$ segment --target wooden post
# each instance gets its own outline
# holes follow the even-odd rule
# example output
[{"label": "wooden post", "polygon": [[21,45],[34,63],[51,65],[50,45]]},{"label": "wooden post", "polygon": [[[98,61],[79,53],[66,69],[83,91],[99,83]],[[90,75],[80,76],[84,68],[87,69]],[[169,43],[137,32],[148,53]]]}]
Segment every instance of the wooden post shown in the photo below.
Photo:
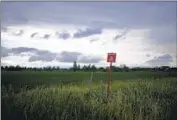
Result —
[{"label": "wooden post", "polygon": [[91,75],[89,83],[90,87],[92,86],[93,76],[93,72],[91,72]]},{"label": "wooden post", "polygon": [[115,62],[116,62],[116,53],[108,53],[107,60],[107,62],[110,62],[110,65],[108,69],[109,69],[108,74],[109,76],[107,82],[107,102],[109,102],[110,86],[111,78],[111,73],[112,63]]},{"label": "wooden post", "polygon": [[110,62],[109,71],[108,75],[109,73],[109,77],[107,81],[107,103],[109,100],[110,87],[111,76],[111,72],[112,62]]}]

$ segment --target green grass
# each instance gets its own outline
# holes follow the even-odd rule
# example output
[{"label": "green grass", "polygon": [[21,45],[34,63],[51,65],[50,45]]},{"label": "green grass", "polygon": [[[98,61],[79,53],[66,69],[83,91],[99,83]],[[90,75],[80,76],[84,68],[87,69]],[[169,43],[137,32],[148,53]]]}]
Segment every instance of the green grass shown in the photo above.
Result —
[{"label": "green grass", "polygon": [[[7,85],[11,84],[14,86],[12,87],[20,88],[21,86],[25,86],[27,85],[31,87],[37,86],[40,85],[48,85],[65,84],[71,84],[69,83],[75,84],[82,83],[82,82],[86,83],[89,81],[91,74],[91,72],[49,72],[44,71],[42,72],[27,71],[24,71],[20,72],[2,72],[1,76],[3,85]],[[137,71],[139,72],[113,72],[112,75],[112,80],[129,80],[146,79],[150,79],[159,78],[164,76],[168,76],[168,73],[150,72],[141,72]],[[95,72],[93,76],[93,81],[96,82],[100,82],[100,80],[103,80],[105,82],[108,78],[108,73],[106,72]]]},{"label": "green grass", "polygon": [[[69,72],[7,72],[2,73],[2,120],[10,120],[14,119],[21,120],[176,120],[177,118],[177,81],[175,77],[169,77],[165,74],[156,73],[148,72],[136,72],[114,73],[112,74],[111,91],[109,102],[107,102],[106,95],[106,87],[105,80],[107,80],[107,73],[95,73],[93,79],[93,84],[89,85],[88,82],[91,73],[83,72],[75,72],[77,73]],[[31,86],[32,89],[26,89],[26,85]],[[21,89],[18,88],[21,83]],[[103,79],[102,85],[101,83],[101,79]],[[15,91],[18,89],[20,91]]]}]

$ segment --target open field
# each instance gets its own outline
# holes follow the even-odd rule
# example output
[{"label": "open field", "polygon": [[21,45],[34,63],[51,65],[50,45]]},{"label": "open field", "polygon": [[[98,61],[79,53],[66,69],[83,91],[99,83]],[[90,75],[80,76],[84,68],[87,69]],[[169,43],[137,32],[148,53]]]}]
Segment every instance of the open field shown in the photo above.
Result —
[{"label": "open field", "polygon": [[[2,80],[2,84],[6,85],[5,86],[10,84],[14,87],[18,89],[19,88],[22,86],[23,87],[27,85],[32,88],[39,85],[49,85],[66,84],[75,84],[88,83],[91,77],[91,72],[63,72],[51,71],[53,72],[47,71],[37,71],[39,72],[33,71],[16,71],[12,72],[8,71],[3,71],[1,74]],[[167,72],[152,72],[136,71],[134,72],[113,72],[112,75],[112,81],[116,81],[119,80],[119,81],[145,79],[153,79],[165,77],[168,77],[169,73]],[[93,75],[93,80],[91,80],[95,83],[100,83],[101,79],[105,83],[108,78],[108,73],[106,72],[95,72]]]},{"label": "open field", "polygon": [[91,73],[87,72],[42,72],[2,72],[2,120],[10,120],[14,119],[21,120],[177,120],[177,77],[170,77],[168,73],[150,72],[128,72],[112,73],[111,91],[111,95],[108,103],[106,101],[106,87],[105,82],[108,78],[107,73],[100,72],[94,73],[92,83],[90,80]]}]

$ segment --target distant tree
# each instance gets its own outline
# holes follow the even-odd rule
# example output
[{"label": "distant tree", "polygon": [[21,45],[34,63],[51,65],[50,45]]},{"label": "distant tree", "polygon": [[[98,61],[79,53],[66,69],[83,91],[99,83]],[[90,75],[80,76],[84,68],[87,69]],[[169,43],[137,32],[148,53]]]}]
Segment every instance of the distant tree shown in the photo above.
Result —
[{"label": "distant tree", "polygon": [[104,70],[104,68],[103,67],[99,67],[98,70]]},{"label": "distant tree", "polygon": [[124,66],[124,64],[122,64],[121,63],[120,68],[123,68]]},{"label": "distant tree", "polygon": [[1,70],[4,70],[5,69],[4,66],[1,66]]},{"label": "distant tree", "polygon": [[51,68],[52,71],[56,70],[56,68],[57,67],[53,66]]},{"label": "distant tree", "polygon": [[5,70],[9,70],[9,67],[7,66],[5,66]]},{"label": "distant tree", "polygon": [[87,71],[87,66],[85,64],[82,68],[83,71]]},{"label": "distant tree", "polygon": [[60,67],[58,66],[57,65],[56,70],[60,70]]},{"label": "distant tree", "polygon": [[128,72],[129,70],[129,66],[128,68],[125,64],[121,64],[120,66],[122,70]]},{"label": "distant tree", "polygon": [[28,67],[24,67],[24,70],[28,69],[26,68]]},{"label": "distant tree", "polygon": [[15,69],[15,67],[13,66],[9,66],[8,70],[10,71],[14,71]]},{"label": "distant tree", "polygon": [[112,66],[111,69],[114,73],[115,72],[117,71],[117,67],[116,66]]},{"label": "distant tree", "polygon": [[77,70],[80,70],[81,69],[79,63],[77,66]]},{"label": "distant tree", "polygon": [[87,71],[90,71],[91,69],[91,64],[89,64],[87,68]]},{"label": "distant tree", "polygon": [[35,67],[32,69],[35,71],[37,71],[37,68]]},{"label": "distant tree", "polygon": [[96,71],[98,69],[94,66],[96,65],[92,65],[91,68],[92,71]]},{"label": "distant tree", "polygon": [[173,67],[172,66],[171,71],[176,72],[177,72],[177,67]]},{"label": "distant tree", "polygon": [[75,72],[77,69],[77,63],[78,62],[74,61],[73,66],[73,71]]},{"label": "distant tree", "polygon": [[14,67],[14,69],[15,71],[19,71],[20,70],[20,66],[18,65]]},{"label": "distant tree", "polygon": [[162,66],[160,67],[161,71],[169,71],[170,69],[170,67],[168,66]]},{"label": "distant tree", "polygon": [[48,68],[49,71],[52,71],[52,67],[50,65]]}]

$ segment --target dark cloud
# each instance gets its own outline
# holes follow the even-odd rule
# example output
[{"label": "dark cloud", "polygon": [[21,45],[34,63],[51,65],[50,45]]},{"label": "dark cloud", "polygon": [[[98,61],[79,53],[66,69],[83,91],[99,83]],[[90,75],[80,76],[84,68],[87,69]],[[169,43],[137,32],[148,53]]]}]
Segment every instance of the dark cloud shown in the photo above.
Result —
[{"label": "dark cloud", "polygon": [[3,57],[7,57],[9,54],[10,50],[6,48],[1,46],[1,59]]},{"label": "dark cloud", "polygon": [[122,38],[123,39],[125,39],[125,37],[128,32],[127,28],[126,30],[124,30],[121,34],[117,34],[113,39],[115,41]]},{"label": "dark cloud", "polygon": [[59,57],[57,59],[58,61],[63,62],[71,62],[76,61],[82,63],[98,63],[99,62],[104,58],[92,56],[85,56],[82,54],[78,52],[72,52],[64,51],[62,52],[61,52]]},{"label": "dark cloud", "polygon": [[6,56],[8,56],[9,53],[11,53],[15,55],[19,55],[21,53],[27,52],[36,53],[36,55],[46,55],[53,54],[51,52],[44,50],[40,50],[33,48],[23,47],[13,48],[9,49],[1,46],[1,55]]},{"label": "dark cloud", "polygon": [[74,36],[72,37],[77,38],[87,37],[92,35],[101,34],[102,33],[102,29],[98,28],[97,29],[95,28],[96,29],[91,28],[87,28],[84,30],[78,30],[75,34],[74,32]]},{"label": "dark cloud", "polygon": [[72,36],[68,33],[58,33],[57,31],[56,35],[60,38],[65,40],[71,37]]},{"label": "dark cloud", "polygon": [[116,40],[122,37],[122,35],[118,35],[120,34],[116,35],[113,39],[114,40]]},{"label": "dark cloud", "polygon": [[56,59],[57,53],[55,53],[45,50],[38,50],[36,55],[31,57],[29,60],[30,62],[35,61],[48,61],[46,62],[52,61]]},{"label": "dark cloud", "polygon": [[154,66],[158,65],[156,66],[161,65],[169,65],[171,61],[172,63],[173,59],[171,55],[167,54],[157,57],[155,57],[151,60],[147,61],[146,63],[150,65],[156,65]]},{"label": "dark cloud", "polygon": [[102,57],[90,56],[81,56],[81,57],[78,61],[78,62],[83,63],[98,63],[102,60],[104,59]]},{"label": "dark cloud", "polygon": [[150,54],[146,54],[146,57],[150,57],[151,55]]},{"label": "dark cloud", "polygon": [[34,48],[22,47],[17,47],[19,48],[14,48],[10,49],[10,52],[14,54],[19,54],[25,52],[37,52],[38,50]]},{"label": "dark cloud", "polygon": [[[44,21],[48,23],[51,22],[55,23],[68,24],[66,23],[74,24],[91,25],[95,26],[108,27],[114,27],[118,28],[127,26],[131,27],[139,27],[144,28],[148,26],[160,25],[174,22],[176,19],[176,5],[175,1],[173,2],[135,2],[137,3],[131,2],[94,2],[81,2],[77,3],[71,2],[72,3],[61,2],[55,3],[57,2],[41,2],[37,3],[27,2],[17,2],[19,3],[6,2],[2,3],[2,22],[8,24],[20,24],[26,23],[30,21]],[[113,20],[114,21],[110,21],[110,19]]]},{"label": "dark cloud", "polygon": [[124,40],[126,38],[125,35],[121,34],[122,35],[117,35],[112,39],[115,41],[119,40],[120,39]]},{"label": "dark cloud", "polygon": [[176,44],[177,34],[177,30],[175,24],[171,24],[173,25],[167,25],[156,27],[151,28],[150,31],[149,36],[148,34],[149,39],[152,44],[159,44],[157,45],[162,44],[167,44],[172,43]]},{"label": "dark cloud", "polygon": [[98,39],[94,39],[90,40],[90,43],[100,40]]},{"label": "dark cloud", "polygon": [[49,34],[45,34],[43,38],[46,39],[47,39],[51,36]]},{"label": "dark cloud", "polygon": [[[38,51],[38,53],[38,54],[32,56],[29,58],[29,62],[42,61],[46,62],[50,62],[54,60],[55,60],[56,56],[56,54],[48,51],[43,52],[45,51]],[[39,53],[41,53],[43,54],[39,54]]]},{"label": "dark cloud", "polygon": [[1,26],[1,31],[6,32],[7,32],[8,28],[7,28],[3,26]]},{"label": "dark cloud", "polygon": [[5,57],[9,56],[9,53],[11,53],[15,55],[19,55],[20,53],[29,52],[34,53],[34,54],[30,56],[29,61],[29,62],[42,61],[46,62],[50,62],[54,60],[56,60],[60,62],[72,62],[77,61],[81,63],[97,63],[102,60],[102,58],[93,56],[85,56],[81,53],[79,52],[75,52],[63,51],[60,53],[55,53],[45,50],[39,50],[34,48],[30,48],[20,47],[16,48],[8,49],[4,47],[1,47],[1,57]]},{"label": "dark cloud", "polygon": [[1,46],[1,57],[5,57],[9,56],[9,54],[17,55],[24,52],[37,52],[38,50],[33,48],[29,48],[23,47],[13,48],[9,49],[5,47]]},{"label": "dark cloud", "polygon": [[45,50],[40,50],[33,48],[19,47],[17,48],[12,48],[10,52],[16,55],[17,55],[24,52],[27,52],[36,53],[29,58],[29,62],[40,61],[48,61],[46,62],[53,61],[55,59],[56,55],[56,53],[53,53],[49,51]]},{"label": "dark cloud", "polygon": [[[134,29],[142,29],[146,28],[148,29],[152,29],[152,34],[149,36],[153,44],[157,44],[176,43],[176,13],[177,15],[176,6],[176,2],[135,2],[137,3],[129,2],[130,3],[124,2],[112,2],[106,3],[102,2],[84,3],[75,3],[73,2],[69,3],[61,2],[63,3],[47,2],[34,3],[30,2],[20,2],[16,3],[8,2],[4,2],[2,6],[2,25],[10,25],[8,24],[14,25],[27,23],[30,21],[35,21],[41,23],[41,22],[59,25],[62,24],[68,24],[88,26],[92,28],[117,28],[121,29],[126,27]],[[78,33],[75,33],[74,37],[83,37],[91,35],[86,33],[88,32],[78,31]],[[121,35],[117,35],[114,39],[125,39]],[[169,27],[170,23],[173,28]],[[93,31],[87,33],[94,33]]]},{"label": "dark cloud", "polygon": [[36,53],[41,55],[52,54],[50,51],[44,50],[37,50],[37,52]]},{"label": "dark cloud", "polygon": [[78,52],[70,52],[64,51],[62,52],[61,52],[59,57],[57,59],[58,61],[63,62],[70,62],[77,61],[78,56],[79,56],[82,54]]},{"label": "dark cloud", "polygon": [[36,32],[30,35],[31,39],[32,38],[39,33]]}]

